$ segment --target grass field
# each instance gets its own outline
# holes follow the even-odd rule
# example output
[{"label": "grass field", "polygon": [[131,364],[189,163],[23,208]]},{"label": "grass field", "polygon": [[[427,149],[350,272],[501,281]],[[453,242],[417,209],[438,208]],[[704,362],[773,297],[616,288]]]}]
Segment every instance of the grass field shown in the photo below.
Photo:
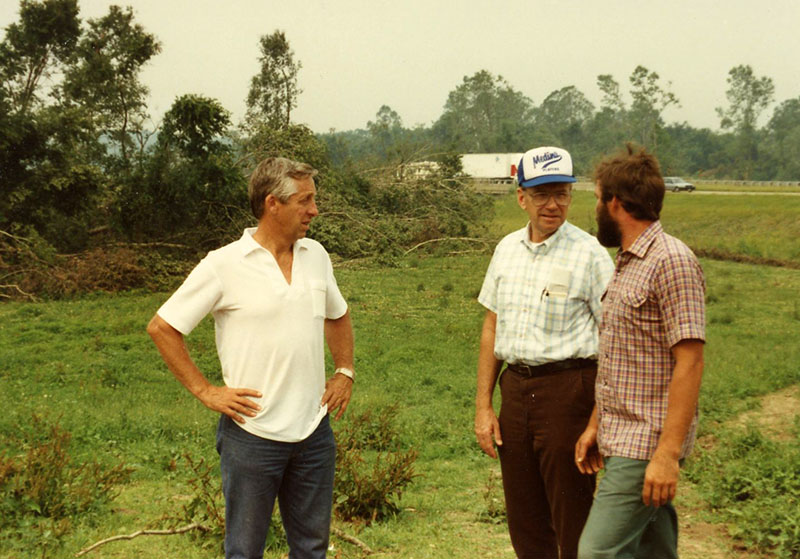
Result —
[{"label": "grass field", "polygon": [[[774,195],[765,196],[737,195],[701,195],[683,193],[667,193],[661,217],[665,230],[681,239],[701,254],[719,255],[731,259],[738,258],[756,263],[766,260],[789,266],[800,267],[800,196]],[[525,224],[526,217],[519,209],[513,195],[499,197],[496,203],[496,216],[492,233],[497,236]],[[591,191],[575,191],[568,220],[590,232],[595,232],[595,198]]]},{"label": "grass field", "polygon": [[[57,422],[73,435],[69,451],[75,464],[95,459],[107,464],[123,462],[134,469],[115,502],[79,520],[60,538],[28,526],[0,535],[0,557],[66,557],[102,538],[170,525],[166,518],[190,499],[189,472],[181,456],[185,451],[214,463],[213,435],[216,417],[197,402],[169,375],[143,329],[167,293],[129,293],[112,297],[100,294],[69,301],[0,304],[0,445],[9,457],[21,450],[13,438],[36,427],[33,414]],[[417,478],[402,496],[400,514],[371,526],[336,521],[335,526],[361,539],[382,557],[399,559],[513,557],[503,521],[493,514],[499,494],[492,474],[499,466],[479,452],[472,431],[477,343],[483,312],[475,300],[491,254],[453,257],[409,257],[393,268],[367,264],[337,270],[339,285],[350,304],[355,325],[358,380],[348,416],[396,405],[400,447],[418,449]],[[686,468],[685,480],[692,490],[678,502],[703,521],[721,523],[743,546],[775,557],[797,557],[800,550],[800,456],[797,419],[786,440],[773,441],[759,431],[756,421],[730,425],[758,408],[761,397],[800,383],[800,270],[702,259],[708,282],[708,339],[702,400],[701,446]],[[666,197],[664,228],[700,247],[752,247],[780,261],[798,262],[797,200],[772,201],[777,197],[752,197],[733,203],[714,196],[680,195]],[[191,535],[140,538],[108,544],[87,557],[220,557],[215,548],[201,548]],[[211,321],[207,318],[188,339],[190,350],[208,376],[220,379]],[[498,200],[492,235],[496,237],[525,223],[511,196]],[[578,192],[570,220],[591,230],[594,201],[592,194]],[[332,558],[361,558],[359,549],[335,537]],[[269,558],[282,557],[283,550],[267,552]],[[684,552],[687,559],[709,556]]]},{"label": "grass field", "polygon": [[796,193],[800,192],[800,186],[793,185],[773,184],[744,185],[742,184],[710,183],[701,181],[692,182],[699,191],[716,191],[739,192],[772,193]]}]

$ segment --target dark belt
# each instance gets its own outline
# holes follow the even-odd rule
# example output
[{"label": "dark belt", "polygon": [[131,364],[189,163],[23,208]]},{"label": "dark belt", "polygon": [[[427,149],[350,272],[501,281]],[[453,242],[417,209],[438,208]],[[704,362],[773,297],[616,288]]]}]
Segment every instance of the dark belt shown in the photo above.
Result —
[{"label": "dark belt", "polygon": [[597,361],[593,359],[581,358],[574,358],[565,360],[552,362],[534,366],[532,366],[522,363],[507,363],[507,369],[520,375],[529,377],[540,376],[573,369],[592,368],[597,366]]}]

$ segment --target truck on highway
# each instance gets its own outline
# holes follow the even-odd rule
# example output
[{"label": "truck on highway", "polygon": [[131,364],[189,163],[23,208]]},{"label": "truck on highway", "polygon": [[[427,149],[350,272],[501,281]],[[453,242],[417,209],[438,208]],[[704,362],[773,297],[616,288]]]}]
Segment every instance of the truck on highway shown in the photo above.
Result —
[{"label": "truck on highway", "polygon": [[461,157],[462,167],[464,174],[480,181],[499,183],[511,183],[516,180],[517,171],[517,167],[522,157],[523,153],[476,153],[474,154],[463,154]]}]

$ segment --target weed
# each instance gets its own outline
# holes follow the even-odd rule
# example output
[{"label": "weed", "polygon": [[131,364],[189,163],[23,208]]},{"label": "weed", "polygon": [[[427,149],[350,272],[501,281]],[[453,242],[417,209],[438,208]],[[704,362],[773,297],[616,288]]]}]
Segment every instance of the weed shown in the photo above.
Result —
[{"label": "weed", "polygon": [[479,515],[479,519],[482,521],[496,524],[504,522],[506,518],[506,512],[503,492],[501,475],[494,469],[490,469],[487,481],[483,491],[484,509]]},{"label": "weed", "polygon": [[414,449],[403,452],[394,452],[376,453],[371,460],[372,465],[371,469],[362,449],[343,446],[337,449],[337,462],[336,479],[334,487],[334,502],[337,515],[344,520],[359,519],[371,523],[395,514],[400,511],[398,503],[404,489],[417,475],[413,470],[418,454]]},{"label": "weed", "polygon": [[397,449],[399,434],[395,424],[398,411],[397,404],[381,408],[376,414],[370,408],[358,414],[351,414],[336,433],[337,444],[341,446],[381,451]]},{"label": "weed", "polygon": [[30,426],[24,430],[20,438],[12,437],[8,442],[20,449],[22,453],[9,456],[7,451],[0,455],[0,528],[3,538],[21,543],[35,535],[45,548],[58,546],[64,536],[71,532],[77,522],[101,512],[105,505],[116,497],[118,485],[127,481],[132,470],[121,463],[109,468],[93,461],[75,465],[69,453],[71,435],[57,423],[49,424],[34,414]]},{"label": "weed", "polygon": [[397,446],[397,429],[393,426],[398,407],[390,406],[375,414],[370,410],[351,416],[348,425],[337,432],[337,465],[334,489],[334,504],[337,515],[345,520],[359,519],[371,523],[399,512],[398,502],[404,489],[416,476],[414,466],[418,453],[414,450],[388,450]]},{"label": "weed", "polygon": [[797,440],[781,443],[766,439],[758,430],[751,427],[745,433],[725,431],[717,432],[718,444],[714,452],[702,452],[689,468],[688,476],[697,482],[703,496],[723,521],[729,522],[729,533],[749,547],[760,552],[769,552],[782,559],[795,559],[800,556],[800,470],[796,467],[800,460],[800,445]]}]

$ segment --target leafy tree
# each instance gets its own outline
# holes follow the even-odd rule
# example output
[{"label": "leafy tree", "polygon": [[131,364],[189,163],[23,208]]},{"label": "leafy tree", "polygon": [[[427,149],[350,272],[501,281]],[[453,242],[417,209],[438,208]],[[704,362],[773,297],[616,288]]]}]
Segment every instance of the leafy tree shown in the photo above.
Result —
[{"label": "leafy tree", "polygon": [[46,0],[39,2],[23,0],[20,4],[20,21],[7,26],[4,39],[0,46],[0,73],[8,110],[23,114],[27,112],[38,99],[37,93],[41,80],[50,76],[56,64],[64,64],[74,51],[80,33],[77,0]]},{"label": "leafy tree", "polygon": [[384,160],[389,160],[393,154],[397,152],[397,144],[400,142],[404,132],[401,119],[398,113],[386,105],[382,105],[376,115],[376,120],[367,122],[367,129],[376,148],[380,156]]},{"label": "leafy tree", "polygon": [[98,212],[95,197],[103,183],[102,174],[92,163],[97,144],[85,112],[79,107],[62,105],[57,94],[57,87],[51,90],[50,103],[41,92],[43,78],[61,73],[74,51],[80,31],[76,1],[45,0],[41,2],[23,1],[20,7],[20,20],[8,26],[4,40],[0,44],[0,75],[3,81],[0,90],[0,227],[11,230],[21,228],[36,234],[59,249],[72,251],[82,249],[87,240],[87,229]]},{"label": "leafy tree", "polygon": [[441,141],[450,142],[452,149],[467,152],[517,151],[527,144],[533,130],[533,104],[530,99],[514,89],[500,76],[494,76],[486,70],[482,70],[471,76],[465,76],[462,83],[449,93],[443,113],[433,128],[433,135]]},{"label": "leafy tree", "polygon": [[586,150],[585,139],[585,126],[592,119],[594,112],[594,105],[587,99],[583,93],[574,86],[566,86],[549,94],[536,111],[536,123],[541,135],[537,143],[563,146],[569,149],[575,159],[582,160],[581,154]]},{"label": "leafy tree", "polygon": [[260,122],[266,123],[270,128],[289,128],[291,111],[297,106],[297,98],[301,92],[297,85],[297,76],[302,64],[294,60],[294,54],[283,31],[275,31],[274,34],[262,36],[259,43],[261,54],[259,60],[261,67],[260,72],[252,78],[250,89],[246,102],[247,106],[246,118],[249,124],[253,126]]},{"label": "leafy tree", "polygon": [[164,117],[159,140],[167,144],[174,145],[186,156],[190,158],[196,158],[213,153],[218,153],[228,148],[228,144],[224,143],[221,139],[230,124],[230,113],[216,100],[197,95],[188,94],[178,98]]},{"label": "leafy tree", "polygon": [[800,96],[785,101],[776,108],[767,126],[767,139],[769,143],[770,151],[773,157],[771,162],[775,172],[770,178],[781,180],[797,180],[800,176]]},{"label": "leafy tree", "polygon": [[331,164],[337,167],[353,167],[358,163],[364,161],[371,153],[372,138],[368,130],[360,129],[345,131],[338,131],[331,129],[328,133],[318,134],[318,138],[326,145]]},{"label": "leafy tree", "polygon": [[275,129],[263,123],[251,131],[250,135],[240,140],[241,148],[245,154],[244,159],[244,168],[253,169],[260,161],[267,157],[281,156],[307,163],[320,171],[324,171],[330,167],[326,146],[307,126],[294,124],[285,128]]},{"label": "leafy tree", "polygon": [[660,146],[660,160],[663,173],[669,175],[716,176],[719,171],[719,161],[724,149],[723,143],[720,137],[707,128],[701,129],[693,128],[685,123],[667,125],[664,129],[664,134],[667,139]]},{"label": "leafy tree", "polygon": [[639,65],[634,70],[629,79],[631,86],[630,92],[632,99],[629,115],[634,127],[634,131],[637,141],[656,152],[658,147],[658,133],[663,128],[664,122],[661,115],[666,108],[674,104],[679,104],[677,97],[669,90],[670,82],[663,88],[659,83],[660,76],[655,72]]},{"label": "leafy tree", "polygon": [[751,66],[747,65],[739,65],[729,71],[727,80],[728,88],[726,95],[729,105],[727,109],[718,106],[716,110],[720,120],[720,125],[723,129],[746,130],[755,130],[757,126],[757,120],[764,110],[773,102],[774,86],[771,78],[765,76],[761,77],[756,77]]},{"label": "leafy tree", "polygon": [[729,105],[726,109],[719,106],[716,110],[720,120],[720,125],[723,130],[731,130],[734,135],[730,148],[730,157],[734,171],[740,178],[750,179],[758,156],[758,135],[757,122],[760,115],[773,102],[774,86],[771,77],[756,77],[750,65],[740,65],[730,69],[727,80],[728,86],[726,94]]},{"label": "leafy tree", "polygon": [[229,114],[217,100],[197,95],[185,95],[178,98],[164,116],[162,129],[155,147],[149,151],[142,164],[122,179],[117,195],[116,221],[129,238],[136,240],[180,240],[194,246],[211,248],[237,235],[242,220],[247,218],[244,178],[235,160],[231,141],[225,136],[231,120]]},{"label": "leafy tree", "polygon": [[603,95],[601,102],[601,108],[610,110],[614,112],[622,113],[627,109],[621,95],[619,83],[609,74],[597,75],[597,84]]},{"label": "leafy tree", "polygon": [[115,141],[119,148],[123,166],[127,166],[133,143],[132,133],[140,132],[147,117],[145,101],[148,90],[139,80],[139,74],[144,64],[161,51],[160,45],[154,36],[146,32],[142,26],[134,22],[133,9],[111,5],[107,16],[89,21],[89,28],[78,44],[75,64],[68,69],[65,77],[64,90],[68,101],[87,107],[96,117],[96,123],[102,133]]}]

